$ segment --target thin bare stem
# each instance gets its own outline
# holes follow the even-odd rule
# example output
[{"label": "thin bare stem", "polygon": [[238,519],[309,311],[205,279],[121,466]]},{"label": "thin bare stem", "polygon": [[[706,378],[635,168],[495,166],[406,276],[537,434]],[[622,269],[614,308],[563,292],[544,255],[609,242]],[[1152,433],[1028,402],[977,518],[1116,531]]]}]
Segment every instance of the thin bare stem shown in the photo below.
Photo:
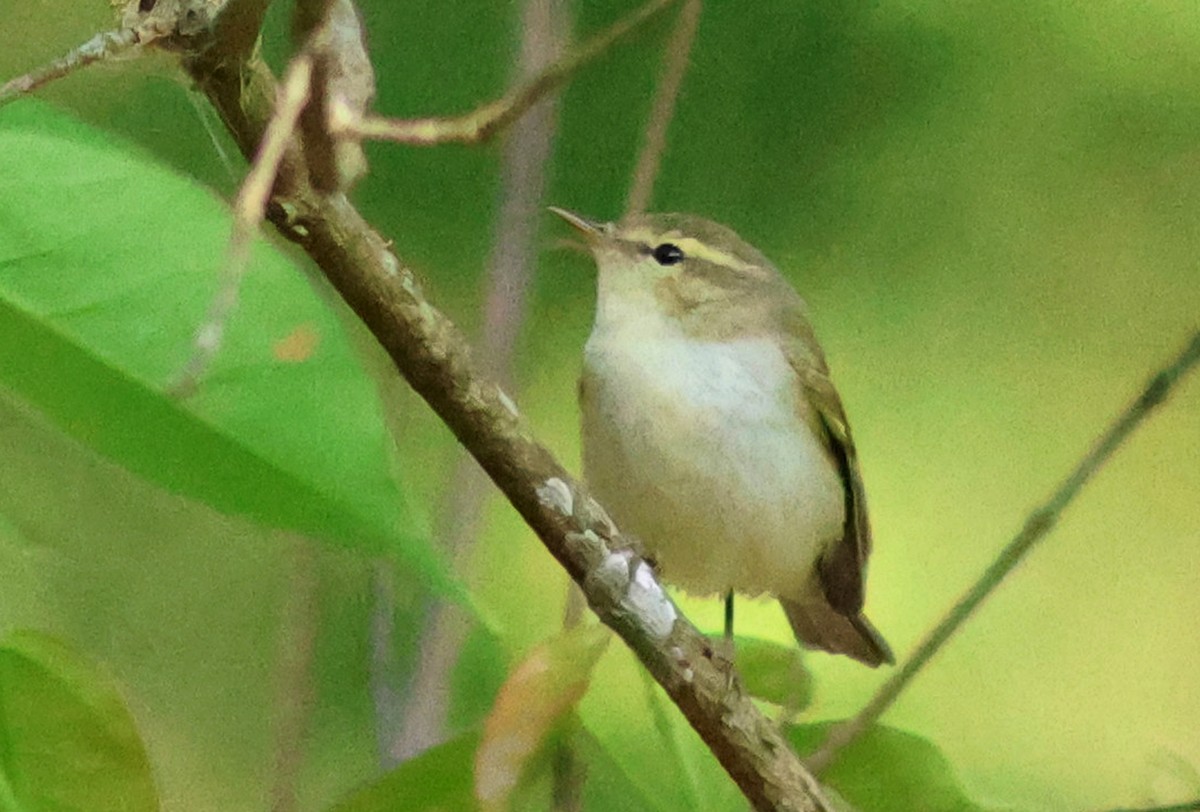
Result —
[{"label": "thin bare stem", "polygon": [[0,86],[0,105],[96,62],[107,60],[132,50],[140,44],[137,31],[130,28],[98,33],[83,44],[78,46],[59,59],[26,74],[13,79]]},{"label": "thin bare stem", "polygon": [[375,719],[376,752],[381,768],[385,770],[397,765],[392,753],[395,731],[399,729],[404,708],[403,699],[397,685],[397,666],[394,654],[397,604],[396,575],[391,560],[382,559],[375,562],[372,573],[372,604],[370,637],[369,685]]},{"label": "thin bare stem", "polygon": [[296,538],[291,553],[292,573],[287,582],[280,643],[276,693],[277,711],[275,726],[271,812],[291,812],[297,808],[297,787],[304,756],[304,743],[308,729],[313,696],[312,666],[318,630],[318,573],[315,552],[309,539]]},{"label": "thin bare stem", "polygon": [[1104,812],[1196,812],[1200,811],[1200,799],[1172,805],[1145,807],[1127,807],[1104,810]]},{"label": "thin bare stem", "polygon": [[699,22],[702,7],[701,0],[684,0],[676,26],[666,47],[662,72],[645,133],[643,145],[633,177],[625,207],[625,218],[643,213],[651,200],[666,142],[666,137],[689,61]]},{"label": "thin bare stem", "polygon": [[1152,377],[1139,397],[1133,401],[1099,439],[1048,501],[1030,515],[1019,533],[1002,551],[976,582],[921,642],[907,661],[880,689],[856,716],[833,729],[826,740],[805,762],[812,771],[818,773],[834,761],[838,752],[863,732],[885,712],[914,677],[944,645],[986,598],[990,596],[1026,555],[1056,524],[1064,511],[1092,477],[1153,410],[1164,402],[1177,384],[1200,360],[1200,332],[1196,332],[1174,360]]},{"label": "thin bare stem", "polygon": [[169,389],[176,397],[186,397],[192,393],[221,346],[226,325],[236,303],[249,261],[254,238],[258,233],[283,155],[295,131],[299,116],[309,98],[312,72],[312,61],[302,54],[291,61],[285,75],[275,113],[268,125],[261,144],[233,207],[233,226],[219,288],[195,337],[192,353]]},{"label": "thin bare stem", "polygon": [[577,70],[605,53],[618,41],[632,32],[676,0],[650,0],[646,4],[563,56],[537,75],[519,85],[501,98],[460,116],[411,119],[390,119],[378,117],[366,117],[359,121],[343,120],[335,122],[336,135],[350,135],[362,138],[385,140],[417,146],[429,146],[447,143],[478,143],[486,140],[521,116],[540,99],[563,84]]},{"label": "thin bare stem", "polygon": [[[527,311],[526,303],[536,257],[536,241],[557,118],[553,93],[537,102],[507,133],[502,166],[502,196],[486,277],[487,291],[484,298],[484,326],[478,342],[482,366],[507,389],[513,389],[515,348]],[[470,626],[458,607],[437,602],[430,604],[416,669],[408,695],[403,724],[389,753],[397,761],[416,754],[444,739],[448,696],[445,689]],[[438,537],[444,550],[456,561],[466,561],[478,536],[490,487],[486,477],[474,460],[464,452],[460,454],[445,492]],[[567,17],[562,0],[526,0],[522,16],[522,40],[516,74],[518,81],[536,75],[560,57],[566,44]]]}]

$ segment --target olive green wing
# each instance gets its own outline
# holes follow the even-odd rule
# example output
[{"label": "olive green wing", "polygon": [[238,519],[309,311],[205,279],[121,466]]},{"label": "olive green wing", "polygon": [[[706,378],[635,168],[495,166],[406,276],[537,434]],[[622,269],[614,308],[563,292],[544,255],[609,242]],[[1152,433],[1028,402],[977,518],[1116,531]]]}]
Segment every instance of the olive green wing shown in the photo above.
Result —
[{"label": "olive green wing", "polygon": [[843,482],[845,498],[845,522],[843,537],[830,546],[817,563],[822,588],[828,601],[839,613],[851,616],[859,614],[863,607],[866,564],[871,546],[871,534],[864,489],[857,454],[842,402],[830,378],[827,366],[806,319],[800,317],[787,320],[783,350],[796,374],[802,399],[808,406],[807,421],[822,437]]},{"label": "olive green wing", "polygon": [[841,401],[827,374],[810,372],[804,382],[804,387],[824,429],[828,446],[836,464],[845,490],[845,521],[843,537],[826,551],[818,563],[818,570],[825,595],[833,607],[843,614],[854,615],[861,612],[864,602],[866,564],[871,548],[871,533],[863,484],[857,454]]}]

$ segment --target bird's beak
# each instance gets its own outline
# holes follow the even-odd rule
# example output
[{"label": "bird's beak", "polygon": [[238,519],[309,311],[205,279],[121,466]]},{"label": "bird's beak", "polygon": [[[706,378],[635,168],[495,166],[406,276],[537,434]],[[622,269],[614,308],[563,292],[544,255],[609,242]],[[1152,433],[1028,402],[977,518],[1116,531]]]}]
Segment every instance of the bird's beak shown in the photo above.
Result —
[{"label": "bird's beak", "polygon": [[549,207],[549,210],[563,219],[583,236],[589,245],[593,245],[604,236],[607,231],[606,225],[592,221],[568,210],[556,207]]}]

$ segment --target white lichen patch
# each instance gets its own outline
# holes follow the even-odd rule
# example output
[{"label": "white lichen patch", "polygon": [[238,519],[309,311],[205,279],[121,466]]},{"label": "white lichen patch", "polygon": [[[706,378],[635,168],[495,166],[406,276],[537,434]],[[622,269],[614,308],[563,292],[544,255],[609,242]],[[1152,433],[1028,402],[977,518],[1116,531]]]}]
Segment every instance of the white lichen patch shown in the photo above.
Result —
[{"label": "white lichen patch", "polygon": [[569,517],[573,515],[573,495],[569,486],[561,479],[557,477],[552,477],[537,487],[536,492],[540,503],[564,516]]},{"label": "white lichen patch", "polygon": [[519,412],[516,404],[503,389],[498,388],[497,391],[498,397],[501,403],[513,417],[519,417]]},{"label": "white lichen patch", "polygon": [[672,631],[677,615],[675,607],[656,580],[652,570],[646,562],[640,560],[626,594],[627,601],[645,623],[647,630],[651,635],[660,639],[667,637]]},{"label": "white lichen patch", "polygon": [[610,586],[615,591],[624,593],[627,589],[629,584],[629,555],[623,551],[610,553],[601,563],[592,576]]}]

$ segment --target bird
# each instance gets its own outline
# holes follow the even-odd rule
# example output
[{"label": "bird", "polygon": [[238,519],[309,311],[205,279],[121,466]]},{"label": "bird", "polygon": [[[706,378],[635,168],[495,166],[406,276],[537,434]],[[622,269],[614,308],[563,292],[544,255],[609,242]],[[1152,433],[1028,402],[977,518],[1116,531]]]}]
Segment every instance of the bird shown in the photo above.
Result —
[{"label": "bird", "polygon": [[871,667],[895,661],[887,642],[863,614],[867,561],[872,541],[859,459],[845,411],[812,327],[805,302],[764,255],[726,226],[688,214],[642,214],[614,223],[598,222],[564,209],[551,208],[584,238],[598,269],[596,315],[585,346],[579,392],[584,479],[621,528],[637,537],[665,580],[691,594],[726,598],[726,637],[732,638],[733,594],[777,598],[800,645],[850,657]]}]

